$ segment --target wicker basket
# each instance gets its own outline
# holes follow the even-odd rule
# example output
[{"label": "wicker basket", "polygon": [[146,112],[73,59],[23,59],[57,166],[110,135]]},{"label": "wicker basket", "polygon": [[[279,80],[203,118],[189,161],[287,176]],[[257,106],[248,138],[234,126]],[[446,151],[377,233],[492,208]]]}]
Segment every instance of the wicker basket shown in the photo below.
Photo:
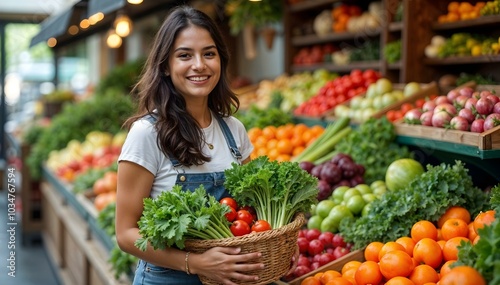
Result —
[{"label": "wicker basket", "polygon": [[[250,284],[254,285],[263,284],[268,284],[279,279],[289,271],[291,259],[295,252],[297,247],[297,240],[299,231],[306,221],[304,215],[300,212],[291,223],[277,229],[231,238],[212,240],[195,240],[193,239],[185,241],[185,249],[192,252],[201,253],[213,247],[241,247],[241,253],[260,252],[262,255],[259,261],[265,264],[265,268],[246,273],[259,276],[258,282],[253,281],[249,282],[237,281],[241,284]],[[219,283],[200,275],[201,282],[205,285],[214,285]]]}]

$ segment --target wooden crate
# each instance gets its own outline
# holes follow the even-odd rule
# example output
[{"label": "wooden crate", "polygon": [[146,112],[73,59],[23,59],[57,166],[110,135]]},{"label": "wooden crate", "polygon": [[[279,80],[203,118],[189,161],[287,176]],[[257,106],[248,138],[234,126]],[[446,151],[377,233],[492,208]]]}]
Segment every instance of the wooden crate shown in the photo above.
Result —
[{"label": "wooden crate", "polygon": [[334,261],[324,265],[304,275],[292,280],[288,282],[280,281],[276,281],[273,283],[280,285],[287,285],[285,284],[294,285],[299,285],[306,278],[310,276],[314,276],[315,274],[329,270],[335,270],[341,272],[342,267],[348,262],[356,260],[361,262],[364,261],[364,251],[365,250],[362,249],[353,251],[346,255]]},{"label": "wooden crate", "polygon": [[500,149],[500,126],[498,126],[482,133],[476,133],[467,131],[463,131],[440,128],[430,126],[414,125],[407,124],[401,121],[399,121],[394,123],[397,135],[404,136],[422,138],[453,143],[472,146],[476,146],[481,150]]}]

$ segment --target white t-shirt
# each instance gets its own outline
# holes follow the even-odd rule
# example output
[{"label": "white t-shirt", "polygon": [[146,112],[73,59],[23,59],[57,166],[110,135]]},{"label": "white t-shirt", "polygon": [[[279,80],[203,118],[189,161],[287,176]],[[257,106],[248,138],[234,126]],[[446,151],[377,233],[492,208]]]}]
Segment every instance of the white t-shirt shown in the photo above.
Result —
[{"label": "white t-shirt", "polygon": [[[232,155],[217,119],[212,116],[211,124],[206,128],[202,129],[207,142],[213,145],[214,149],[209,149],[208,145],[204,145],[203,152],[212,157],[211,161],[198,166],[182,167],[174,168],[169,158],[164,155],[158,147],[156,141],[157,137],[157,133],[152,123],[145,119],[140,119],[133,124],[128,134],[119,157],[118,161],[129,161],[137,164],[143,167],[152,173],[155,177],[150,196],[154,198],[158,196],[162,191],[171,190],[175,184],[178,171],[188,173],[197,173],[220,172],[231,167],[231,162],[239,162]],[[243,159],[248,158],[253,150],[253,146],[250,141],[244,126],[240,121],[233,117],[223,118],[230,130]]]}]

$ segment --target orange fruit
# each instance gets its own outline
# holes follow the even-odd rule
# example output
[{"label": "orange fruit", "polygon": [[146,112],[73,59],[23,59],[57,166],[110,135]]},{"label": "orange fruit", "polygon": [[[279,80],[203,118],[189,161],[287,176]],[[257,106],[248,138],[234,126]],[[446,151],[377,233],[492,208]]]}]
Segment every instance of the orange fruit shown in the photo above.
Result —
[{"label": "orange fruit", "polygon": [[293,148],[294,148],[290,140],[288,139],[282,139],[277,142],[277,146],[276,147],[279,153],[284,154],[292,154]]},{"label": "orange fruit", "polygon": [[482,212],[478,214],[474,220],[474,228],[477,234],[478,233],[479,235],[478,229],[482,229],[484,226],[485,225],[490,225],[495,219],[495,210],[487,210],[489,211]]},{"label": "orange fruit", "polygon": [[347,279],[352,278],[354,281],[355,279],[355,274],[357,270],[357,268],[351,268],[342,273],[342,277],[347,278]]},{"label": "orange fruit", "polygon": [[384,243],[376,241],[369,243],[366,247],[364,251],[364,254],[365,260],[369,261],[373,261],[378,262],[379,260],[379,255],[380,251],[384,244]]},{"label": "orange fruit", "polygon": [[458,266],[453,268],[446,274],[440,279],[439,284],[442,285],[458,285],[456,284],[465,285],[486,285],[486,281],[478,271],[473,268],[469,266]]},{"label": "orange fruit", "polygon": [[323,274],[323,272],[319,272],[313,275],[313,276],[318,279],[320,279]]},{"label": "orange fruit", "polygon": [[377,262],[371,261],[365,261],[360,265],[355,273],[355,280],[357,285],[366,285],[370,284],[372,285],[376,285],[381,283],[383,278],[382,274],[380,271],[379,265]]},{"label": "orange fruit", "polygon": [[383,256],[387,253],[391,251],[398,250],[405,251],[405,249],[401,244],[397,243],[394,241],[388,241],[390,242],[386,242],[379,251],[378,260],[379,258],[379,262]]},{"label": "orange fruit", "polygon": [[443,248],[443,256],[445,261],[453,260],[457,260],[458,258],[458,247],[462,241],[464,241],[470,243],[470,239],[463,237],[454,237],[448,240],[447,240]]},{"label": "orange fruit", "polygon": [[417,222],[412,226],[411,231],[411,238],[416,242],[417,242],[424,238],[429,238],[437,241],[438,233],[436,226],[431,222],[426,220],[422,220]]},{"label": "orange fruit", "polygon": [[403,237],[397,238],[396,243],[402,244],[405,249],[406,252],[411,256],[413,256],[413,250],[416,243],[412,238],[405,236]]},{"label": "orange fruit", "polygon": [[442,250],[443,250],[446,243],[446,241],[442,239],[440,240],[437,241],[437,242],[440,246]]},{"label": "orange fruit", "polygon": [[328,270],[324,272],[323,273],[319,279],[322,284],[325,284],[332,280],[336,277],[339,277],[343,275],[339,272],[335,270]]},{"label": "orange fruit", "polygon": [[290,161],[291,159],[291,155],[287,154],[279,154],[275,159],[276,161],[281,162],[286,161]]},{"label": "orange fruit", "polygon": [[459,3],[455,1],[453,1],[449,3],[447,8],[449,12],[458,12],[459,7]]},{"label": "orange fruit", "polygon": [[399,276],[392,278],[385,283],[385,285],[416,285],[411,280],[405,277]]},{"label": "orange fruit", "polygon": [[448,240],[454,237],[468,237],[469,231],[468,227],[468,223],[467,223],[463,220],[455,218],[451,218],[446,221],[441,228],[442,235],[444,240]]},{"label": "orange fruit", "polygon": [[478,244],[476,243],[480,240],[480,236],[478,235],[474,238],[473,243],[473,245]]},{"label": "orange fruit", "polygon": [[277,145],[279,141],[276,139],[269,139],[266,144],[266,148],[269,149],[273,149],[277,148]]},{"label": "orange fruit", "polygon": [[472,241],[476,238],[477,234],[476,230],[475,232],[474,223],[472,222],[471,221],[468,225],[469,232],[468,237],[469,240]]},{"label": "orange fruit", "polygon": [[300,284],[303,285],[322,285],[319,279],[315,277],[311,276],[309,276],[302,280]]},{"label": "orange fruit", "polygon": [[268,140],[276,138],[275,133],[277,128],[275,126],[269,125],[271,126],[267,126],[262,129],[262,136],[268,139]]},{"label": "orange fruit", "polygon": [[428,265],[423,264],[415,267],[411,274],[410,273],[409,279],[416,285],[424,285],[425,283],[432,282],[438,282],[439,280],[439,275],[434,268],[433,268]]},{"label": "orange fruit", "polygon": [[343,274],[348,270],[353,268],[357,269],[362,263],[362,262],[357,260],[353,260],[351,261],[347,261],[349,262],[345,263],[341,270],[342,275]]},{"label": "orange fruit", "polygon": [[344,277],[335,277],[330,281],[323,285],[357,285],[353,283],[350,280]]},{"label": "orange fruit", "polygon": [[395,250],[387,253],[380,259],[379,263],[380,271],[386,279],[390,279],[399,276],[406,277],[410,275],[414,268],[414,264],[412,258],[403,250]]},{"label": "orange fruit", "polygon": [[415,244],[414,248],[413,257],[418,264],[426,264],[434,268],[440,267],[443,259],[442,249],[438,242],[432,239],[428,238],[424,238]]},{"label": "orange fruit", "polygon": [[467,223],[467,224],[471,222],[471,217],[470,213],[466,208],[459,206],[453,206],[449,208],[448,208],[444,214],[439,218],[437,224],[438,228],[442,228],[443,225],[445,221],[451,218],[456,218],[461,219]]},{"label": "orange fruit", "polygon": [[278,140],[285,139],[291,139],[293,136],[293,128],[288,127],[285,125],[286,126],[281,126],[277,128],[275,135],[275,136]]},{"label": "orange fruit", "polygon": [[296,156],[303,152],[305,148],[306,147],[300,146],[295,146],[292,152],[292,156]]},{"label": "orange fruit", "polygon": [[457,260],[448,260],[442,265],[439,271],[440,273],[441,278],[445,275],[451,270],[451,265]]}]

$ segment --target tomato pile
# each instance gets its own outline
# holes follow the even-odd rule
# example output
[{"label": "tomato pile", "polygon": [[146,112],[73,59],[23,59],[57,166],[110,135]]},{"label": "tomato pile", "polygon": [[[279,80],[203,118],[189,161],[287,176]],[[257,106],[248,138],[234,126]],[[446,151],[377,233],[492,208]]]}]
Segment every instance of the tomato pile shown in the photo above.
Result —
[{"label": "tomato pile", "polygon": [[237,202],[233,198],[229,197],[224,197],[219,202],[228,206],[231,210],[225,216],[228,221],[231,222],[230,230],[234,236],[240,236],[248,234],[252,232],[260,232],[264,231],[271,230],[271,226],[267,221],[263,220],[258,220],[255,210],[251,207],[247,206],[238,206]]},{"label": "tomato pile", "polygon": [[294,111],[294,115],[317,116],[323,115],[328,111],[352,98],[357,95],[365,93],[369,85],[377,81],[381,77],[380,73],[372,69],[368,69],[364,71],[358,69],[354,69],[349,74],[338,77],[328,82],[319,90],[317,94],[297,107]]}]

